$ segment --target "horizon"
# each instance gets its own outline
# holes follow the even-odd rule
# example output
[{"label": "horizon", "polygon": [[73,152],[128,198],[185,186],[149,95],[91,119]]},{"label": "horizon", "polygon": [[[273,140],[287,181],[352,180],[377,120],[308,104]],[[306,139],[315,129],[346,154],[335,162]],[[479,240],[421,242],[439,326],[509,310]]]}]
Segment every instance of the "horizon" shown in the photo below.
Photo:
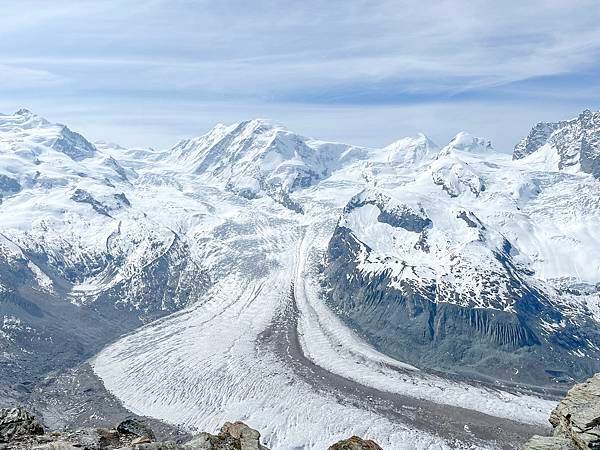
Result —
[{"label": "horizon", "polygon": [[[193,136],[182,137],[178,140],[166,146],[159,147],[151,145],[147,146],[126,146],[123,148],[146,148],[159,151],[166,151],[176,146],[183,140],[197,138],[208,134],[218,127],[221,126],[229,128],[242,123],[256,120],[266,122],[307,139],[312,139],[325,142],[344,144],[359,147],[370,148],[375,150],[382,149],[404,139],[414,139],[422,136],[430,141],[441,150],[459,135],[465,133],[472,136],[490,141],[494,152],[513,154],[514,148],[518,143],[509,148],[497,148],[494,142],[484,136],[475,135],[467,130],[460,130],[453,134],[445,141],[441,142],[431,138],[426,132],[418,131],[410,135],[401,136],[386,144],[378,146],[370,146],[357,144],[352,142],[329,140],[326,138],[301,134],[290,128],[286,124],[270,118],[256,117],[230,123],[217,122],[211,127]],[[33,111],[25,107],[21,107],[11,113],[0,111],[0,116],[4,115],[7,116],[19,114],[24,111],[47,121],[53,125],[63,125],[80,134],[90,142],[94,144],[101,143],[113,144],[121,147],[123,143],[107,138],[93,139],[88,137],[83,131],[72,127],[67,123],[50,119]],[[575,119],[583,112],[587,110],[594,112],[588,108],[586,108],[573,117],[561,119],[562,121]],[[531,124],[531,128],[539,122]],[[525,133],[522,138],[528,137]]]},{"label": "horizon", "polygon": [[421,131],[441,146],[462,130],[490,140],[499,151],[508,152],[539,121],[557,121],[575,117],[586,108],[597,110],[600,105],[600,32],[596,24],[600,19],[600,10],[592,0],[519,3],[515,1],[491,6],[485,2],[438,2],[421,6],[417,1],[383,1],[374,6],[362,1],[334,2],[317,8],[314,1],[302,3],[262,0],[249,5],[238,0],[221,2],[178,0],[82,2],[28,0],[6,6],[1,19],[0,110],[6,113],[25,107],[53,122],[65,123],[93,140],[110,140],[129,147],[167,147],[181,139],[201,135],[218,123],[232,123],[265,116],[305,136],[377,148]]}]

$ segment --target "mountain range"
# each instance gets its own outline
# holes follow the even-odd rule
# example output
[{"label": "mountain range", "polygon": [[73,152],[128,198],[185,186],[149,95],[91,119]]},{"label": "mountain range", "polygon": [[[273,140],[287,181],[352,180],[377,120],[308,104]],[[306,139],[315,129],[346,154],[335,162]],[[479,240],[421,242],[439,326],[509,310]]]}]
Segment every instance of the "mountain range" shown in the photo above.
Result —
[{"label": "mountain range", "polygon": [[[242,420],[263,431],[269,448],[321,447],[356,431],[374,438],[385,448],[405,448],[393,443],[410,442],[419,447],[493,446],[494,426],[509,430],[501,444],[515,447],[529,431],[518,427],[541,427],[556,395],[600,369],[600,112],[583,111],[576,119],[537,124],[511,153],[496,150],[489,140],[461,132],[441,148],[424,135],[403,138],[381,149],[308,139],[267,120],[257,119],[229,126],[219,125],[200,137],[183,140],[166,150],[127,148],[108,142],[91,142],[78,133],[23,109],[0,118],[0,396],[7,404],[27,402],[52,377],[88,361],[108,391],[128,409],[187,427],[213,428],[226,420]],[[386,404],[415,405],[423,414],[419,419]],[[481,425],[473,431],[460,425],[465,414]],[[439,424],[440,407],[452,420]],[[323,442],[306,438],[311,429]]]}]

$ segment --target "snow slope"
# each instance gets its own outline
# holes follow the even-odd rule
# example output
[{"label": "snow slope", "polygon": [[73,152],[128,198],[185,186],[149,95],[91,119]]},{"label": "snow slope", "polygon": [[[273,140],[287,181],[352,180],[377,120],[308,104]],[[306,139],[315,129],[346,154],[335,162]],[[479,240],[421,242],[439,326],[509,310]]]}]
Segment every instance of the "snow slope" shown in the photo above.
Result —
[{"label": "snow slope", "polygon": [[212,182],[217,181],[223,186],[248,198],[252,198],[269,193],[281,191],[288,193],[301,188],[307,187],[327,177],[346,162],[358,158],[364,158],[369,150],[347,145],[321,142],[302,137],[266,120],[257,119],[230,126],[218,125],[208,133],[200,137],[181,141],[170,150],[169,161]]}]

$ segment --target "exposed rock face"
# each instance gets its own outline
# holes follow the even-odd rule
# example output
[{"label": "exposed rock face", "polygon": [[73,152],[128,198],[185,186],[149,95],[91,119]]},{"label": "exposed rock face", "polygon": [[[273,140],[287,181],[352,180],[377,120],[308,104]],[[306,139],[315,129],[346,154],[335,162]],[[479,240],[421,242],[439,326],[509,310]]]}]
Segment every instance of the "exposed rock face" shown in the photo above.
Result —
[{"label": "exposed rock face", "polygon": [[513,159],[521,159],[531,154],[536,151],[546,143],[554,131],[555,131],[565,124],[564,121],[555,123],[540,122],[533,127],[526,138],[523,138],[515,147],[513,153]]},{"label": "exposed rock face", "polygon": [[596,178],[600,178],[600,111],[596,112],[585,110],[575,119],[553,123],[539,123],[530,131],[529,135],[516,145],[513,154],[513,159],[521,159],[539,150],[544,146],[548,146],[555,151],[558,158],[558,169],[560,170],[571,167],[578,167],[581,171],[591,174]]},{"label": "exposed rock face", "polygon": [[108,210],[107,210],[106,206],[99,202],[89,193],[81,189],[76,189],[72,195],[71,198],[73,201],[81,203],[87,203],[92,206],[93,209],[100,214],[107,216],[109,216]]},{"label": "exposed rock face", "polygon": [[96,151],[95,146],[89,142],[81,135],[72,131],[67,127],[63,125],[61,132],[51,147],[65,154],[75,161],[78,161],[93,156]]},{"label": "exposed rock face", "polygon": [[3,196],[7,196],[11,195],[20,191],[22,187],[18,181],[13,178],[7,176],[0,173],[0,203],[2,201]]},{"label": "exposed rock face", "polygon": [[[381,192],[360,193],[348,203],[330,241],[325,260],[324,276],[326,299],[334,311],[379,350],[395,358],[418,366],[465,375],[552,387],[588,377],[600,368],[595,358],[591,363],[572,354],[586,344],[577,340],[584,332],[593,342],[598,340],[597,325],[583,315],[577,324],[555,307],[550,297],[528,278],[527,268],[519,264],[512,244],[482,221],[472,212],[464,209],[448,210],[443,218],[458,229],[466,229],[461,236],[475,236],[449,251],[456,255],[446,269],[437,263],[445,258],[438,250],[455,235],[439,240],[441,229],[431,213],[434,208],[430,203],[407,205]],[[565,330],[550,334],[544,328],[547,323],[564,323]]]},{"label": "exposed rock face", "polygon": [[34,416],[27,411],[21,408],[13,408],[9,409],[0,409],[0,442],[6,441],[28,435],[44,435],[44,430],[42,424],[37,421]]},{"label": "exposed rock face", "polygon": [[352,436],[351,438],[344,440],[330,446],[328,450],[383,450],[378,444],[371,440],[364,440],[361,438],[356,436]]},{"label": "exposed rock face", "polygon": [[525,445],[524,449],[529,450],[600,449],[600,374],[597,374],[585,382],[577,385],[570,389],[565,397],[552,412],[549,420],[554,428],[554,435],[550,437],[535,436]]},{"label": "exposed rock face", "polygon": [[555,428],[555,434],[570,438],[580,448],[600,448],[600,374],[597,374],[585,382],[574,386],[568,393],[566,397],[551,414],[550,421]]}]

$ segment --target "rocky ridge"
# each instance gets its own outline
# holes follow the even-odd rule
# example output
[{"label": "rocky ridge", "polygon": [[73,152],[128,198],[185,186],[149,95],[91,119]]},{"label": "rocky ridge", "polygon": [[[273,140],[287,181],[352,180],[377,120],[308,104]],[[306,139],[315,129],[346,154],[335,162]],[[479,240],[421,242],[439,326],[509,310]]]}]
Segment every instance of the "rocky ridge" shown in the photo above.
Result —
[{"label": "rocky ridge", "polygon": [[545,156],[549,161],[556,162],[554,169],[562,170],[573,167],[585,173],[591,174],[596,178],[600,178],[600,111],[594,112],[585,109],[577,118],[551,123],[541,122],[534,126],[528,135],[514,147],[513,159],[522,159],[535,153],[547,151]]},{"label": "rocky ridge", "polygon": [[[260,432],[239,421],[225,423],[216,436],[207,432],[202,432],[183,442],[175,441],[157,441],[153,430],[144,422],[136,418],[129,418],[122,421],[114,428],[84,428],[75,430],[49,431],[30,413],[22,408],[0,408],[0,450],[27,449],[64,450],[106,450],[111,449],[134,450],[270,450],[260,443]],[[381,450],[381,446],[370,440],[365,440],[355,436],[329,446],[329,450]]]}]

